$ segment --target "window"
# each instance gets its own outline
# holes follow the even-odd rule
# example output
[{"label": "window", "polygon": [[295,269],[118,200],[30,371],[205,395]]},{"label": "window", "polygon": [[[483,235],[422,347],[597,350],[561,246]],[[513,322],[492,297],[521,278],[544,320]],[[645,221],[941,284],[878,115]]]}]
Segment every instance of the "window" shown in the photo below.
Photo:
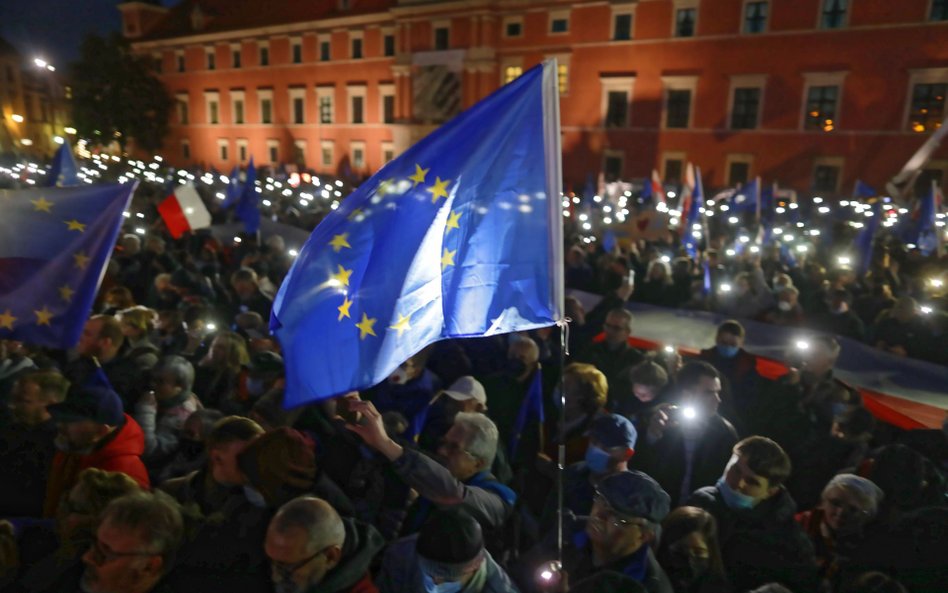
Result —
[{"label": "window", "polygon": [[523,22],[522,17],[508,17],[504,19],[503,27],[504,37],[509,38],[515,38],[522,37],[523,33]]},{"label": "window", "polygon": [[206,51],[206,68],[209,70],[215,70],[216,66],[216,56],[213,48],[207,48]]},{"label": "window", "polygon": [[317,87],[317,101],[319,112],[319,124],[331,124],[334,120],[334,107],[333,103],[334,87]]},{"label": "window", "polygon": [[743,32],[747,34],[756,34],[765,32],[767,25],[769,3],[766,1],[749,1],[745,4],[744,11],[744,23]]},{"label": "window", "polygon": [[181,152],[183,160],[190,160],[191,157],[190,144],[188,140],[181,140]]},{"label": "window", "polygon": [[613,13],[613,26],[612,39],[619,41],[632,39],[632,34],[633,16],[631,12],[625,12],[621,13]]},{"label": "window", "polygon": [[569,32],[569,11],[557,11],[555,12],[551,12],[549,18],[549,34],[564,34]]},{"label": "window", "polygon": [[231,48],[232,68],[238,69],[242,67],[242,58],[241,49],[239,45],[232,45]]},{"label": "window", "polygon": [[675,184],[681,184],[683,177],[685,159],[683,153],[666,153],[663,157],[663,174],[662,178],[666,183]]},{"label": "window", "polygon": [[178,124],[183,125],[187,125],[189,122],[189,101],[187,93],[180,93],[176,95],[176,108]]},{"label": "window", "polygon": [[728,180],[727,182],[728,186],[733,187],[747,183],[750,176],[750,162],[742,160],[731,160],[728,164]]},{"label": "window", "polygon": [[804,129],[815,130],[832,131],[836,126],[836,113],[839,94],[839,86],[812,86],[808,88],[805,108]]},{"label": "window", "polygon": [[358,124],[364,123],[364,97],[360,96],[352,96],[350,103],[350,117],[351,123]]},{"label": "window", "polygon": [[844,27],[846,24],[848,9],[848,0],[823,0],[823,4],[821,16],[821,28],[826,29],[834,29]]},{"label": "window", "polygon": [[245,139],[237,139],[236,141],[238,157],[240,163],[246,162],[248,157],[248,141]]},{"label": "window", "polygon": [[435,26],[434,31],[434,37],[433,44],[434,50],[439,51],[449,50],[450,44],[450,27],[447,23],[442,25]]},{"label": "window", "polygon": [[215,91],[206,91],[205,93],[206,109],[207,123],[212,124],[219,124],[219,93]]},{"label": "window", "polygon": [[350,57],[353,59],[361,59],[363,56],[363,41],[361,33],[350,33],[351,53]]},{"label": "window", "polygon": [[383,33],[383,56],[395,56],[395,37],[393,33]]},{"label": "window", "polygon": [[929,19],[932,21],[943,21],[948,20],[948,0],[932,0]]},{"label": "window", "polygon": [[293,124],[305,124],[305,98],[306,90],[302,87],[291,87],[289,90],[290,108],[291,120]]},{"label": "window", "polygon": [[222,161],[226,161],[229,159],[228,148],[228,141],[225,139],[220,139],[217,141],[219,154],[219,159]]},{"label": "window", "polygon": [[689,127],[691,114],[691,103],[692,91],[689,89],[669,89],[666,94],[666,114],[665,127],[671,129],[684,129]]},{"label": "window", "polygon": [[824,193],[835,193],[838,191],[841,169],[841,159],[825,159],[818,160],[814,167],[813,178],[813,191]]},{"label": "window", "polygon": [[294,155],[293,162],[301,167],[305,167],[307,147],[307,142],[304,140],[294,140]]},{"label": "window", "polygon": [[185,58],[183,52],[176,52],[175,56],[176,64],[176,68],[177,72],[185,72]]},{"label": "window", "polygon": [[733,91],[733,98],[731,116],[730,121],[731,129],[754,129],[758,127],[758,122],[761,92],[761,88],[735,88]]},{"label": "window", "polygon": [[635,77],[611,77],[600,78],[602,100],[601,105],[601,115],[604,127],[611,128],[621,128],[629,125],[630,104]]},{"label": "window", "polygon": [[325,167],[332,166],[334,162],[334,145],[333,141],[327,141],[322,141],[320,146],[321,152],[321,164]]},{"label": "window", "polygon": [[243,90],[231,90],[230,94],[231,96],[232,118],[234,124],[245,124],[245,96]]},{"label": "window", "polygon": [[272,89],[258,89],[258,94],[260,114],[260,123],[265,124],[271,124],[273,120],[272,105]]},{"label": "window", "polygon": [[913,86],[909,111],[909,129],[915,132],[930,132],[938,129],[945,116],[945,101],[948,84],[940,82],[938,83],[918,83]]},{"label": "window", "polygon": [[692,37],[695,35],[697,12],[697,8],[680,8],[676,10],[675,21],[675,37]]},{"label": "window", "polygon": [[392,143],[383,141],[381,144],[381,150],[382,164],[386,164],[394,160],[394,147]]},{"label": "window", "polygon": [[302,41],[298,39],[294,39],[291,44],[291,59],[293,64],[299,64],[303,62],[302,55],[303,51]]},{"label": "window", "polygon": [[326,62],[331,60],[331,47],[330,40],[327,35],[326,37],[321,36],[319,40],[319,56],[320,61]]},{"label": "window", "polygon": [[522,75],[523,71],[521,66],[507,66],[504,70],[504,84],[511,82],[517,78]]},{"label": "window", "polygon": [[380,121],[387,124],[394,123],[395,119],[395,104],[394,85],[387,84],[385,85],[379,85],[379,90],[381,98],[381,106]]},{"label": "window", "polygon": [[279,141],[274,139],[267,139],[267,151],[270,163],[275,163],[279,162]]},{"label": "window", "polygon": [[270,61],[269,46],[266,44],[261,43],[259,46],[259,54],[258,52],[260,66],[268,66]]},{"label": "window", "polygon": [[624,163],[624,155],[621,151],[611,150],[605,150],[603,158],[603,171],[605,182],[613,182],[622,178]]},{"label": "window", "polygon": [[365,158],[365,143],[360,141],[353,141],[350,145],[351,154],[350,155],[351,164],[354,169],[362,169],[366,167]]}]

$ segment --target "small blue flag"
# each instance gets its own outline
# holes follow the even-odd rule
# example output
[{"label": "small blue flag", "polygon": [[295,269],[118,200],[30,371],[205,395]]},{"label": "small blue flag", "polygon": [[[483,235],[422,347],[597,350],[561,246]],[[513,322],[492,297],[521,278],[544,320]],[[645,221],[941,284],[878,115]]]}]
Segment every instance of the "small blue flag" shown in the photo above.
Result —
[{"label": "small blue flag", "polygon": [[376,385],[427,344],[450,338],[494,335],[552,325],[562,317],[563,255],[558,100],[555,60],[535,67],[435,131],[366,181],[314,230],[282,284],[273,305],[270,326],[282,343],[287,371],[286,403],[288,407]]},{"label": "small blue flag", "polygon": [[702,185],[700,167],[695,167],[695,186],[691,194],[690,200],[686,202],[686,209],[682,213],[683,234],[682,240],[689,256],[694,259],[697,255],[697,247],[698,243],[695,233],[699,231],[694,227],[699,224],[700,212],[705,200]]},{"label": "small blue flag", "polygon": [[49,171],[47,175],[46,186],[51,187],[64,187],[75,186],[79,184],[78,172],[78,168],[73,156],[71,148],[68,143],[64,141],[57,150],[55,154]]},{"label": "small blue flag", "polygon": [[933,182],[931,190],[919,200],[903,235],[903,240],[907,243],[916,245],[925,257],[939,252],[941,247],[939,235],[936,223],[936,216],[940,194],[937,185]]},{"label": "small blue flag", "polygon": [[123,221],[123,214],[138,183],[120,184],[68,188],[35,188],[17,191],[0,190],[0,203],[5,208],[0,220],[0,339],[14,339],[40,346],[69,349],[78,342]]},{"label": "small blue flag", "polygon": [[509,450],[509,458],[514,460],[521,439],[528,422],[535,421],[539,427],[545,420],[543,401],[542,378],[542,372],[538,369],[534,373],[533,377],[520,407],[514,427]]},{"label": "small blue flag", "polygon": [[240,171],[238,165],[235,165],[230,174],[227,188],[225,192],[225,198],[221,204],[221,207],[226,209],[232,207],[241,196],[241,186],[239,177]]},{"label": "small blue flag", "polygon": [[712,291],[712,282],[709,263],[706,257],[703,261],[703,273],[702,296],[706,297],[710,295]]},{"label": "small blue flag", "polygon": [[858,199],[865,199],[872,198],[878,196],[878,194],[875,189],[862,182],[861,180],[857,180],[855,184],[854,193],[854,197]]},{"label": "small blue flag", "polygon": [[244,224],[247,233],[256,233],[260,226],[260,222],[261,218],[258,206],[259,198],[256,189],[256,171],[252,156],[247,169],[246,178],[239,198],[237,201],[234,211],[236,215]]},{"label": "small blue flag", "polygon": [[874,238],[882,217],[882,200],[877,198],[871,201],[870,199],[872,216],[866,221],[865,225],[856,238],[855,243],[856,250],[860,258],[858,270],[861,275],[865,274],[869,267],[871,261],[873,242]]},{"label": "small blue flag", "polygon": [[617,243],[617,239],[615,234],[611,229],[607,229],[604,234],[602,242],[603,248],[607,253],[613,253],[616,247]]},{"label": "small blue flag", "polygon": [[760,204],[760,190],[757,178],[752,181],[744,184],[733,194],[729,200],[729,207],[730,211],[735,213],[752,212],[758,212]]}]

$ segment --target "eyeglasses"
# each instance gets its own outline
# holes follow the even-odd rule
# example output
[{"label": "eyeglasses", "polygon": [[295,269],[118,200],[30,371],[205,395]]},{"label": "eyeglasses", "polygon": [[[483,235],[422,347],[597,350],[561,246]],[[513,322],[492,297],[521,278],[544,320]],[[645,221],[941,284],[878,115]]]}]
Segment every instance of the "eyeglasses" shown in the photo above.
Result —
[{"label": "eyeglasses", "polygon": [[593,499],[594,504],[598,504],[601,508],[605,510],[610,519],[613,526],[624,529],[633,526],[643,528],[647,525],[647,522],[638,518],[631,518],[624,516],[615,510],[604,496],[597,491]]},{"label": "eyeglasses", "polygon": [[857,506],[850,504],[843,500],[838,498],[827,498],[825,500],[828,505],[847,514],[863,517],[869,517],[870,512]]},{"label": "eyeglasses", "polygon": [[439,446],[444,449],[447,453],[452,454],[460,452],[465,454],[473,458],[474,456],[469,452],[462,447],[459,443],[445,440],[441,440]]},{"label": "eyeglasses", "polygon": [[290,581],[296,572],[315,559],[326,552],[330,548],[324,548],[311,556],[292,564],[285,564],[271,560],[270,565],[277,574],[279,582]]},{"label": "eyeglasses", "polygon": [[97,537],[94,537],[91,546],[92,558],[95,564],[99,566],[110,563],[122,557],[139,557],[156,556],[161,554],[156,552],[142,551],[118,552],[114,551],[103,546]]}]

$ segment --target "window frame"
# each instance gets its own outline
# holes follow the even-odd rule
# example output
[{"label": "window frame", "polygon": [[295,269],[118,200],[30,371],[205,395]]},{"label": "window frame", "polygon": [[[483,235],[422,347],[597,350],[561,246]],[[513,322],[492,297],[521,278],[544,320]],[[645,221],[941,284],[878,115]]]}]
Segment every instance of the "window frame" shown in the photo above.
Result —
[{"label": "window frame", "polygon": [[[317,99],[317,123],[320,125],[330,125],[336,123],[335,104],[335,86],[318,86],[315,88]],[[329,100],[329,121],[324,121],[322,105],[324,97]]]},{"label": "window frame", "polygon": [[[629,41],[635,39],[635,25],[636,21],[635,14],[635,5],[621,5],[619,6],[613,6],[611,11],[610,34],[609,41]],[[618,39],[616,35],[617,29],[617,18],[621,16],[627,16],[630,18],[629,33],[629,37],[625,39]]]},{"label": "window frame", "polygon": [[[278,139],[273,139],[271,138],[266,140],[266,145],[267,149],[266,154],[268,161],[270,164],[274,165],[280,162],[280,143]],[[276,157],[278,158],[273,158],[273,153],[274,149],[276,152]]]},{"label": "window frame", "polygon": [[185,126],[190,125],[190,106],[189,93],[185,92],[179,92],[175,94],[175,106],[176,122],[178,125]]},{"label": "window frame", "polygon": [[[605,129],[624,129],[629,127],[631,123],[635,81],[636,77],[632,76],[610,77],[602,77],[601,75],[600,80],[601,95],[600,108],[601,126]],[[613,126],[609,124],[609,94],[612,92],[623,92],[626,94],[625,111],[623,121],[620,125]]]},{"label": "window frame", "polygon": [[[335,141],[330,139],[322,139],[320,142],[320,167],[333,167],[335,163]],[[330,158],[328,164],[325,158],[327,149],[329,152]]]},{"label": "window frame", "polygon": [[230,160],[229,140],[225,138],[218,138],[216,143],[218,149],[217,154],[218,160],[225,162]]},{"label": "window frame", "polygon": [[[258,88],[256,91],[257,96],[258,118],[260,124],[267,125],[272,125],[274,120],[273,88]],[[265,121],[264,115],[264,101],[269,101],[269,121]]]},{"label": "window frame", "polygon": [[[930,133],[934,131],[928,129],[917,131],[912,128],[910,118],[912,114],[912,102],[914,95],[916,86],[920,84],[944,84],[948,85],[948,67],[940,68],[910,69],[906,95],[905,106],[902,119],[903,123],[903,130],[914,133]],[[948,103],[943,103],[941,118],[942,122],[947,114],[948,116]],[[948,101],[948,93],[946,93],[946,101]]]},{"label": "window frame", "polygon": [[[305,86],[293,86],[288,88],[288,94],[289,119],[291,125],[305,125],[307,121],[306,113],[307,109],[307,94]],[[301,101],[302,108],[299,114],[296,110],[297,101]],[[303,116],[297,122],[297,115]]]},{"label": "window frame", "polygon": [[[366,148],[366,142],[361,140],[352,140],[349,144],[349,159],[353,170],[368,168],[368,164]],[[355,154],[356,150],[360,150],[362,155],[362,164],[356,164]]]},{"label": "window frame", "polygon": [[[384,124],[391,124],[395,123],[395,112],[396,108],[395,99],[395,83],[381,83],[378,85],[379,99],[379,103],[378,122]],[[392,98],[392,117],[391,121],[387,121],[385,117],[385,100],[388,96]]]},{"label": "window frame", "polygon": [[[548,15],[547,34],[551,36],[560,36],[569,35],[571,32],[571,21],[570,23],[571,11],[567,7],[566,9],[549,10]],[[554,31],[554,23],[560,21],[565,21],[566,25],[566,29],[563,31]]]},{"label": "window frame", "polygon": [[[209,125],[220,125],[221,120],[220,99],[220,93],[217,91],[208,91],[204,91],[206,124]],[[212,110],[211,105],[216,103],[216,110]],[[211,115],[215,115],[214,111],[216,111],[216,118]]]},{"label": "window frame", "polygon": [[[852,11],[851,0],[821,0],[819,7],[816,29],[821,30],[825,30],[830,31],[848,28]],[[826,15],[826,10],[828,2],[838,2],[837,1],[846,2],[845,12],[843,16],[842,21],[838,26],[830,27],[824,25],[824,18]]]},{"label": "window frame", "polygon": [[839,123],[841,119],[841,111],[843,104],[842,98],[845,91],[844,83],[849,71],[836,71],[834,72],[807,72],[803,74],[804,82],[800,119],[798,129],[809,132],[823,132],[822,128],[818,129],[807,128],[809,98],[810,88],[837,86],[837,95],[835,108],[834,129],[839,129]]},{"label": "window frame", "polygon": [[[229,92],[231,111],[231,121],[232,125],[242,125],[246,124],[246,95],[244,89],[231,89]],[[238,121],[237,104],[241,103],[241,116]]]},{"label": "window frame", "polygon": [[[685,130],[694,128],[694,120],[696,109],[696,92],[698,76],[663,76],[661,79],[663,84],[662,99],[662,107],[660,127],[663,130]],[[668,127],[669,103],[670,91],[689,91],[690,93],[687,125],[684,127]]]},{"label": "window frame", "polygon": [[[742,5],[741,26],[741,35],[758,35],[767,33],[770,29],[770,20],[771,14],[770,12],[771,4],[770,0],[744,0]],[[748,23],[748,16],[747,11],[750,4],[764,4],[767,8],[767,12],[764,18],[764,23],[762,29],[758,31],[748,31],[747,25]]]},{"label": "window frame", "polygon": [[[811,190],[815,193],[822,193],[839,194],[844,174],[845,161],[844,157],[833,156],[815,157],[811,171]],[[819,167],[834,167],[838,170],[836,181],[835,188],[831,190],[827,189],[816,189],[816,172]]]},{"label": "window frame", "polygon": [[[360,60],[365,59],[364,33],[361,31],[349,31],[349,59],[354,60]],[[358,52],[355,50],[358,46]],[[360,55],[356,55],[357,52]]]},{"label": "window frame", "polygon": [[[730,85],[727,118],[727,130],[742,131],[758,130],[762,129],[763,113],[765,105],[767,74],[752,74],[750,75],[740,75],[732,76],[730,80]],[[736,101],[737,91],[743,89],[758,89],[758,98],[754,126],[749,128],[745,127],[734,127],[735,99]]]},{"label": "window frame", "polygon": [[[739,184],[744,184],[755,178],[754,171],[754,155],[746,153],[727,153],[725,160],[726,187],[735,187]],[[747,167],[747,176],[745,180],[741,181],[735,180],[732,175],[732,166],[735,164],[745,164]]]},{"label": "window frame", "polygon": [[[700,14],[699,0],[675,0],[673,6],[671,24],[672,28],[671,37],[678,39],[686,39],[698,37],[698,29]],[[691,35],[679,35],[678,16],[681,10],[694,10],[693,27]]]},{"label": "window frame", "polygon": [[[519,39],[524,37],[524,19],[522,15],[511,15],[509,16],[505,16],[502,22],[502,36],[506,39]],[[511,24],[515,24],[519,25],[519,33],[511,36],[508,32],[508,26]]]}]

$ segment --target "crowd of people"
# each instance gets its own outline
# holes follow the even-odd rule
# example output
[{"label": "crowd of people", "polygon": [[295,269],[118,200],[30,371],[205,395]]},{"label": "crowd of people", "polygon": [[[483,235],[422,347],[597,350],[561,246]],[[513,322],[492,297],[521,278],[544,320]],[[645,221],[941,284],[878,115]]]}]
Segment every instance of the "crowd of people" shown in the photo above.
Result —
[{"label": "crowd of people", "polygon": [[[712,248],[706,253],[714,283],[733,282],[733,298],[717,295],[712,306],[736,318],[719,325],[714,342],[694,358],[637,350],[628,343],[636,321],[625,305],[631,300],[671,306],[708,304],[700,266],[683,256],[663,261],[664,246],[641,244],[607,253],[568,234],[567,286],[602,295],[594,309],[567,297],[569,356],[561,357],[559,328],[436,343],[406,361],[378,386],[288,410],[283,407],[284,361],[267,325],[273,296],[293,260],[279,235],[223,243],[201,230],[174,242],[155,225],[146,235],[123,234],[107,269],[97,304],[75,349],[66,353],[6,339],[0,347],[0,517],[0,590],[15,592],[135,593],[177,591],[340,593],[570,591],[676,593],[756,592],[835,593],[944,591],[948,581],[946,484],[948,429],[903,431],[876,421],[855,392],[833,377],[840,344],[834,337],[817,337],[776,382],[758,376],[754,356],[743,349],[746,318],[794,325],[808,320],[833,333],[865,339],[894,353],[945,362],[941,328],[921,320],[904,263],[884,249],[866,277],[836,268],[828,277],[815,259],[791,270],[769,250],[724,262]],[[528,410],[535,389],[543,409]],[[560,450],[566,467],[558,478]]]}]

